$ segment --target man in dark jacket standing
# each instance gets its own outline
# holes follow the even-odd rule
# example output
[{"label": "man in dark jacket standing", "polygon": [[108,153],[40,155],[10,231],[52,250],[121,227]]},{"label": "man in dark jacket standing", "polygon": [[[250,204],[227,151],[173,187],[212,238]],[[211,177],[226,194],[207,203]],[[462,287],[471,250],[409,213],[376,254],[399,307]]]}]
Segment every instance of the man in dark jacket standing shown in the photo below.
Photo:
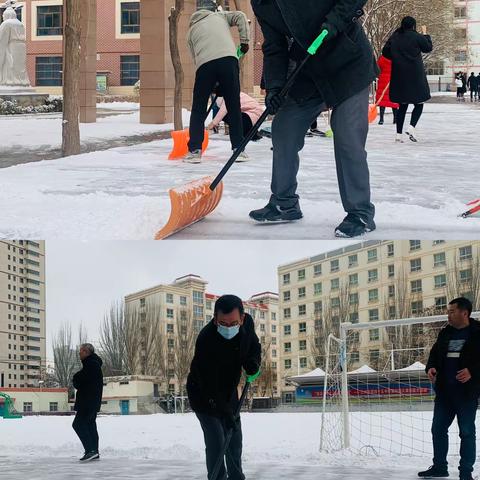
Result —
[{"label": "man in dark jacket standing", "polygon": [[73,385],[77,391],[74,409],[77,413],[72,426],[81,441],[85,451],[84,456],[79,460],[83,462],[99,459],[99,455],[98,448],[99,440],[96,423],[97,413],[100,411],[103,388],[103,376],[101,368],[103,362],[95,353],[94,348],[90,343],[81,344],[79,354],[83,368],[73,376]]},{"label": "man in dark jacket standing", "polygon": [[[358,20],[363,13],[362,8],[367,0],[251,0],[253,9],[262,29],[264,37],[263,49],[266,90],[266,105],[275,116],[272,126],[273,153],[272,194],[266,207],[250,212],[250,217],[259,222],[283,222],[301,219],[303,215],[300,208],[296,179],[299,167],[299,152],[303,148],[305,135],[312,122],[326,109],[333,108],[331,123],[334,134],[334,140],[337,175],[342,203],[347,215],[343,222],[336,228],[335,234],[340,237],[355,237],[375,229],[374,217],[375,209],[370,200],[369,172],[365,147],[368,131],[368,114],[369,86],[379,74],[371,46]],[[306,56],[308,47],[324,29],[328,29],[328,36],[316,55],[307,63],[284,102],[279,93],[285,84],[290,60],[299,62]]]},{"label": "man in dark jacket standing", "polygon": [[478,88],[479,88],[478,81],[477,77],[476,77],[474,72],[471,72],[471,74],[467,81],[468,88],[469,86],[471,102],[472,102],[477,100]]},{"label": "man in dark jacket standing", "polygon": [[[216,300],[213,320],[201,330],[196,343],[195,352],[187,382],[187,388],[190,405],[200,422],[204,435],[206,450],[206,461],[209,480],[226,480],[228,471],[228,480],[245,480],[241,462],[242,450],[242,434],[240,418],[235,416],[239,401],[237,388],[240,382],[242,366],[248,376],[255,376],[259,370],[261,361],[261,347],[255,331],[253,319],[245,313],[241,299],[233,295],[225,295]],[[212,473],[222,448],[227,432],[231,429],[235,429],[226,454],[226,470],[223,463],[216,479],[212,479]]]},{"label": "man in dark jacket standing", "polygon": [[459,470],[460,474],[460,480],[472,480],[472,473],[476,455],[476,443],[475,420],[480,392],[480,322],[469,317],[472,311],[472,304],[468,299],[461,297],[450,301],[448,308],[448,326],[441,330],[429,356],[426,371],[434,386],[436,394],[432,426],[433,448],[434,452],[433,465],[427,470],[419,473],[419,477],[448,477],[447,463],[448,443],[448,429],[456,415],[458,423],[461,441]]}]

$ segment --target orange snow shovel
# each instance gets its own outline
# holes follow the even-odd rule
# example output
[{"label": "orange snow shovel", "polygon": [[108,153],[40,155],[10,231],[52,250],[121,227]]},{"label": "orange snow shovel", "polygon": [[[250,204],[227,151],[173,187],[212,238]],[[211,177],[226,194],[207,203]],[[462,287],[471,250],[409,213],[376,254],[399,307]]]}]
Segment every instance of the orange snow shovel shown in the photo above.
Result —
[{"label": "orange snow shovel", "polygon": [[378,115],[378,104],[382,101],[385,94],[390,85],[390,81],[384,89],[379,99],[373,104],[369,105],[369,109],[368,116],[369,123],[373,123],[377,117]]},{"label": "orange snow shovel", "polygon": [[[155,236],[156,240],[164,239],[203,219],[217,207],[221,199],[223,188],[222,180],[246,146],[255,135],[269,115],[270,110],[266,109],[256,123],[251,129],[220,172],[215,178],[209,176],[199,179],[177,188],[173,188],[169,192],[172,208],[168,222]],[[311,56],[315,55],[329,32],[325,28],[308,49],[308,54],[297,66],[288,79],[279,95],[284,98],[286,96],[298,75]]]}]

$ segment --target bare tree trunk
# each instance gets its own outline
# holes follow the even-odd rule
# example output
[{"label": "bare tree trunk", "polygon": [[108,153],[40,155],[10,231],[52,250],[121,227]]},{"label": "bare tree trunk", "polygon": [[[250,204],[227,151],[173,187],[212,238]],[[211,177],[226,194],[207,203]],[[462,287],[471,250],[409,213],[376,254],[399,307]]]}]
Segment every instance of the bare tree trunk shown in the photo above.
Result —
[{"label": "bare tree trunk", "polygon": [[169,40],[171,57],[174,69],[175,79],[174,104],[174,130],[183,130],[182,109],[183,104],[182,97],[183,97],[182,92],[184,80],[184,74],[178,44],[178,27],[180,18],[184,8],[184,0],[175,0],[175,6],[171,8],[169,19]]},{"label": "bare tree trunk", "polygon": [[62,135],[62,156],[76,155],[80,153],[80,141],[79,118],[80,109],[79,104],[80,53],[80,49],[81,15],[80,17],[81,0],[65,0],[64,9],[66,19],[64,40],[65,44],[64,52],[63,81],[63,112]]}]

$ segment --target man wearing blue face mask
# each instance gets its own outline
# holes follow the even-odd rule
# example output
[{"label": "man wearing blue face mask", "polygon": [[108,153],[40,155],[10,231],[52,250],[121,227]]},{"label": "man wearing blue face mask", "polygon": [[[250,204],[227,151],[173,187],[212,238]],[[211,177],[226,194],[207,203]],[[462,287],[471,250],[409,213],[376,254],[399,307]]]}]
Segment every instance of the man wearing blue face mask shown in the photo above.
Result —
[{"label": "man wearing blue face mask", "polygon": [[241,299],[233,295],[224,295],[215,302],[214,317],[201,331],[196,342],[195,352],[187,382],[187,388],[190,405],[200,422],[204,435],[206,450],[206,461],[209,479],[223,446],[227,432],[232,428],[234,432],[226,453],[226,469],[223,463],[216,480],[226,480],[228,475],[228,480],[245,480],[241,463],[242,449],[242,435],[240,417],[234,417],[239,403],[238,388],[243,367],[247,375],[254,375],[259,371],[261,360],[261,345],[256,334],[252,317],[245,313]]}]

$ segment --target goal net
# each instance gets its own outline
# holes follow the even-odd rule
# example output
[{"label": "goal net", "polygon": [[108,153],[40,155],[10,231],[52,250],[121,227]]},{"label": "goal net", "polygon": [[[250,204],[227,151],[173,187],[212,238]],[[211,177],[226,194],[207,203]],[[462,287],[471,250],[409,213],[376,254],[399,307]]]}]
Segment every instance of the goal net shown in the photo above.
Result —
[{"label": "goal net", "polygon": [[[324,362],[325,374],[317,396],[322,396],[322,416],[320,450],[330,452],[346,449],[365,455],[432,455],[431,426],[433,411],[434,391],[425,371],[428,356],[441,328],[447,324],[447,317],[443,315],[426,317],[352,324],[348,323],[340,324],[340,336],[328,335]],[[457,428],[455,422],[450,429],[450,453],[457,453],[459,445]]]}]

